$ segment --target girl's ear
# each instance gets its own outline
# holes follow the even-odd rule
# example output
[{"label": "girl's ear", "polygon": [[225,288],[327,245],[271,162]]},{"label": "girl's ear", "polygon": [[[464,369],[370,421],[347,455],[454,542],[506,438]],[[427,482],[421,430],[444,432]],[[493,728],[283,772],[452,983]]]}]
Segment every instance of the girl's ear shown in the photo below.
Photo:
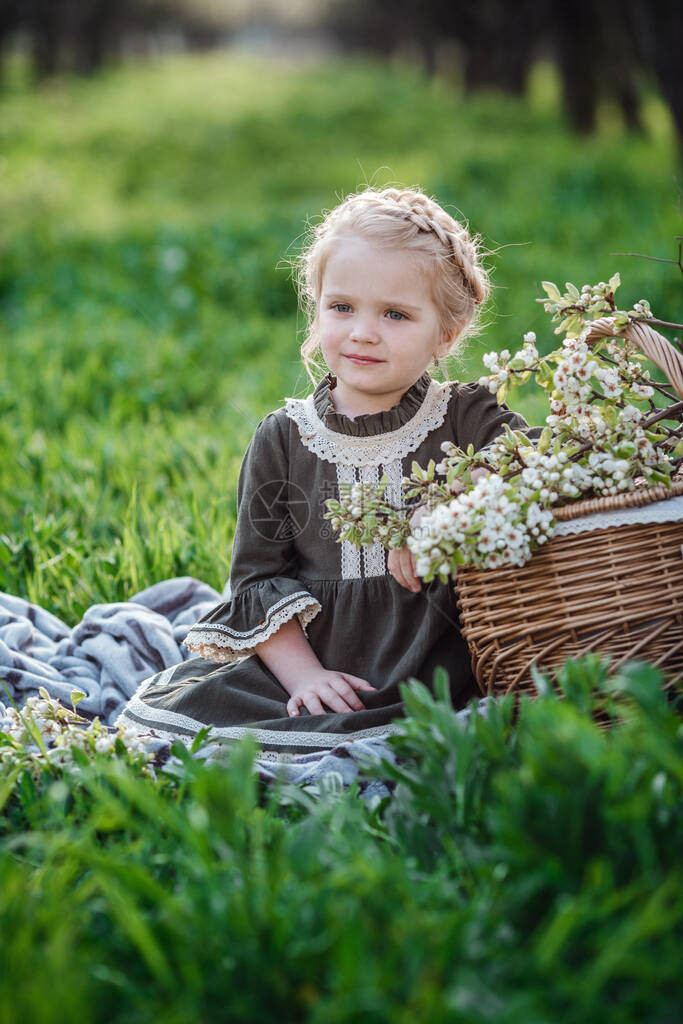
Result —
[{"label": "girl's ear", "polygon": [[460,332],[456,327],[453,327],[443,333],[441,342],[438,354],[440,358],[447,353],[457,338]]}]

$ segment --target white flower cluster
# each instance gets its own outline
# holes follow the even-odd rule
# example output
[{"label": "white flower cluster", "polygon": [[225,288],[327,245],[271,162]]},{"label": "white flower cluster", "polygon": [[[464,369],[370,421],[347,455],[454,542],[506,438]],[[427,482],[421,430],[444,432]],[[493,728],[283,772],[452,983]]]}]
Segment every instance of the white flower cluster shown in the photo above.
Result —
[{"label": "white flower cluster", "polygon": [[554,322],[560,321],[554,334],[566,333],[570,337],[578,337],[586,320],[591,320],[606,314],[614,318],[616,328],[620,329],[626,326],[630,320],[649,319],[652,315],[649,304],[645,299],[641,300],[628,312],[616,308],[614,295],[621,283],[619,274],[615,273],[608,282],[601,281],[596,285],[584,285],[580,290],[570,282],[566,282],[566,291],[562,295],[554,283],[547,281],[541,283],[547,297],[537,299],[551,315]]},{"label": "white flower cluster", "polygon": [[72,745],[90,754],[94,752],[114,755],[117,737],[121,739],[128,753],[149,762],[155,755],[148,750],[134,729],[121,725],[115,733],[109,732],[98,717],[83,728],[88,720],[64,707],[60,702],[50,696],[44,687],[39,687],[39,694],[28,698],[20,711],[13,707],[5,708],[2,729],[11,739],[13,743],[0,746],[0,760],[12,759],[23,752],[32,750],[40,761],[42,753],[29,723],[37,729],[51,763],[62,765],[73,765]]},{"label": "white flower cluster", "polygon": [[653,315],[648,300],[642,299],[634,304],[634,308],[630,311],[632,316],[636,318],[650,319]]},{"label": "white flower cluster", "polygon": [[[562,357],[553,376],[553,382],[566,413],[573,415],[578,408],[583,408],[592,391],[591,377],[601,372],[598,362],[591,355],[584,333],[580,337],[566,339],[561,351]],[[604,382],[603,389],[606,397],[617,397],[622,392],[619,388],[615,394],[608,394],[606,389],[614,387],[611,377]],[[603,370],[603,376],[608,377],[611,371]],[[618,385],[618,374],[614,371],[615,380]]]},{"label": "white flower cluster", "polygon": [[651,398],[654,394],[654,389],[648,385],[640,383],[639,378],[650,379],[650,373],[637,362],[632,360],[628,357],[633,354],[631,348],[627,342],[620,344],[613,340],[609,340],[604,348],[615,364],[615,368],[620,378],[630,389],[636,397],[643,399]]},{"label": "white flower cluster", "polygon": [[419,535],[410,537],[406,543],[416,557],[417,575],[426,576],[435,571],[445,583],[453,572],[454,562],[482,568],[495,568],[507,565],[523,565],[531,556],[533,549],[544,543],[554,533],[554,520],[551,511],[543,505],[557,495],[546,486],[560,480],[563,459],[561,455],[543,455],[529,447],[520,482],[510,483],[494,472],[480,477],[471,489],[463,492],[447,503],[439,505],[421,519]]},{"label": "white flower cluster", "polygon": [[593,377],[598,381],[604,397],[610,399],[620,399],[626,389],[630,389],[637,398],[650,398],[655,393],[652,388],[639,382],[638,377],[649,379],[649,371],[643,370],[639,363],[630,361],[623,349],[617,343],[608,343],[607,348],[614,362],[615,366],[603,366],[593,357],[586,340],[588,327],[576,338],[566,338],[561,350],[561,358],[552,379],[558,395],[551,400],[551,410],[555,414],[549,425],[559,422],[558,414],[582,417],[588,412],[587,399],[596,392],[591,383]]},{"label": "white flower cluster", "polygon": [[[368,484],[354,483],[353,485],[341,488],[340,499],[339,503],[345,514],[344,522],[355,522],[359,523],[367,512],[369,503],[375,495],[374,488]],[[330,519],[333,529],[339,529],[342,524],[341,518],[337,516]]]},{"label": "white flower cluster", "polygon": [[[600,366],[587,345],[585,330],[579,337],[566,339],[561,350],[561,359],[553,377],[555,392],[550,401],[551,412],[545,422],[562,442],[572,437],[593,448],[580,465],[574,464],[571,476],[561,489],[561,495],[573,498],[590,491],[608,495],[631,489],[634,477],[647,473],[648,469],[667,468],[668,458],[652,444],[643,425],[648,413],[622,401],[629,390],[638,398],[650,398],[654,392],[652,388],[636,381],[637,375],[649,379],[649,373],[630,360],[623,347],[615,342],[608,342],[606,348],[616,365],[612,367]],[[591,383],[593,376],[599,382],[605,399],[621,400],[620,405],[589,404],[587,400],[595,391]]]},{"label": "white flower cluster", "polygon": [[[572,295],[574,308],[586,311],[590,309],[594,312],[598,312],[602,309],[605,312],[611,312],[611,306],[606,297],[610,291],[613,282],[606,283],[602,281],[593,286],[586,284],[582,286],[579,299]],[[615,279],[618,281],[619,275],[615,275]]]},{"label": "white flower cluster", "polygon": [[381,484],[378,488],[369,483],[355,483],[352,485],[342,484],[340,488],[340,498],[338,502],[332,499],[326,502],[329,511],[324,517],[330,519],[332,528],[340,533],[340,539],[357,539],[364,535],[366,528],[366,517],[371,516],[376,534],[386,545],[394,546],[400,536],[388,522],[383,521],[381,512],[390,512],[390,507],[379,497],[384,489]]},{"label": "white flower cluster", "polygon": [[481,386],[487,387],[492,394],[496,394],[503,385],[507,383],[512,372],[523,372],[529,370],[537,364],[539,355],[536,345],[536,336],[534,332],[527,332],[524,336],[524,346],[512,358],[508,349],[503,349],[500,353],[490,352],[483,357],[483,363],[491,373],[480,378],[478,382]]}]

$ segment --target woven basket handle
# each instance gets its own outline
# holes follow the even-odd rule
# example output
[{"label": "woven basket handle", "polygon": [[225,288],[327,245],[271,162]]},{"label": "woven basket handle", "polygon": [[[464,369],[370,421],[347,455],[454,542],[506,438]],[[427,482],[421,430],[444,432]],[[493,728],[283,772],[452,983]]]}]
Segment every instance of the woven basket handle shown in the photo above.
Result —
[{"label": "woven basket handle", "polygon": [[632,342],[654,363],[666,374],[679,399],[683,399],[683,357],[663,335],[642,321],[632,321],[622,330],[615,330],[613,317],[602,317],[592,322],[586,336],[588,343],[603,337],[623,337]]}]

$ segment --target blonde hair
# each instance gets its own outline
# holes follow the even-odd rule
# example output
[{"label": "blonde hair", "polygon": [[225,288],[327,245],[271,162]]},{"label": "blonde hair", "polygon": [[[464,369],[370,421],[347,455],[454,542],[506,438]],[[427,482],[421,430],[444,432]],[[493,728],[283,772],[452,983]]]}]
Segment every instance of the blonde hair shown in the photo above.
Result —
[{"label": "blonde hair", "polygon": [[362,191],[350,194],[333,210],[325,212],[323,219],[311,230],[302,250],[292,261],[299,299],[306,316],[306,335],[299,351],[312,382],[317,384],[313,369],[324,370],[324,364],[315,359],[320,350],[318,309],[325,266],[335,240],[352,235],[360,236],[382,247],[400,249],[411,254],[424,269],[432,291],[432,299],[439,313],[441,331],[445,333],[455,330],[456,335],[448,354],[452,354],[460,348],[466,336],[473,334],[478,324],[479,308],[488,296],[490,287],[488,275],[480,260],[480,237],[470,235],[467,227],[447,213],[437,202],[418,189],[375,188],[368,187]]}]

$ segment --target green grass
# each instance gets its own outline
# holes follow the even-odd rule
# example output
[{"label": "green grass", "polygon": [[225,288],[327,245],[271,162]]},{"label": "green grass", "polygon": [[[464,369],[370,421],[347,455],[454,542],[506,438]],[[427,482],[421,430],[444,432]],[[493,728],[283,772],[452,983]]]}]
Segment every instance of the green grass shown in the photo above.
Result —
[{"label": "green grass", "polygon": [[[417,1020],[437,1024],[671,1024],[680,1018],[682,784],[680,717],[664,698],[656,670],[632,662],[608,682],[599,658],[566,664],[558,681],[565,698],[524,699],[515,723],[509,697],[463,726],[450,705],[446,675],[435,678],[436,698],[416,680],[401,688],[408,712],[399,735],[390,740],[399,762],[375,770],[395,785],[392,798],[366,805],[353,787],[263,786],[251,772],[255,746],[249,737],[216,762],[202,764],[181,747],[153,781],[120,758],[101,755],[57,777],[27,768],[0,797],[0,928],[0,1021],[152,1024],[162,1018],[177,1024],[274,1020],[315,1024],[410,1024]],[[605,733],[590,718],[595,705],[609,701],[616,726]]]},{"label": "green grass", "polygon": [[[74,624],[93,601],[124,600],[141,587],[170,575],[192,574],[221,589],[228,575],[238,466],[256,422],[289,395],[305,395],[310,387],[298,355],[302,324],[287,262],[296,253],[305,224],[363,182],[420,184],[455,212],[461,210],[492,251],[494,300],[484,317],[485,329],[450,373],[476,380],[484,351],[516,345],[525,330],[535,329],[546,351],[554,338],[537,298],[541,279],[597,282],[619,269],[624,303],[646,296],[664,319],[680,319],[678,284],[672,267],[610,254],[635,251],[671,257],[679,222],[674,144],[660,103],[650,97],[652,131],[644,138],[627,137],[611,121],[594,139],[580,140],[568,133],[557,113],[547,67],[539,66],[528,103],[492,94],[466,100],[443,80],[425,81],[416,70],[359,60],[307,65],[220,55],[207,58],[172,58],[106,72],[90,81],[63,78],[35,93],[26,91],[19,76],[0,98],[0,144],[3,186],[0,195],[0,450],[0,589],[27,596]],[[513,402],[535,423],[545,415],[536,394],[516,392]]]},{"label": "green grass", "polygon": [[[224,56],[172,59],[109,71],[89,81],[65,79],[32,94],[15,75],[0,98],[0,590],[27,596],[74,625],[94,602],[122,600],[159,579],[188,573],[221,588],[228,574],[239,464],[256,422],[290,395],[306,395],[309,385],[298,357],[301,323],[287,266],[307,221],[363,182],[417,184],[465,214],[491,250],[496,289],[483,332],[459,364],[461,378],[477,378],[482,352],[513,345],[532,328],[547,351],[554,339],[536,300],[540,280],[595,282],[620,270],[625,303],[645,296],[664,319],[680,319],[677,277],[665,265],[610,255],[630,251],[670,257],[679,224],[674,145],[664,109],[654,96],[647,99],[648,138],[628,138],[603,111],[599,136],[578,141],[558,118],[556,84],[543,64],[534,73],[529,104],[492,95],[466,101],[443,81],[425,82],[415,70],[356,61],[301,65]],[[389,803],[365,806],[356,793],[286,787],[268,792],[252,775],[253,744],[244,740],[225,763],[201,765],[182,751],[154,781],[123,760],[103,755],[62,774],[4,768],[0,785],[0,1021],[185,1022],[281,1019],[326,1024],[518,1024],[668,1024],[679,1019],[681,760],[679,716],[661,697],[662,679],[647,666],[624,667],[612,684],[628,696],[620,727],[604,734],[592,722],[590,693],[607,686],[604,667],[592,660],[566,666],[560,680],[567,699],[525,702],[514,725],[509,702],[462,730],[442,691],[437,701],[416,680],[405,688],[405,733],[395,740],[401,763],[380,772],[397,786]],[[513,397],[531,421],[544,413],[528,391]]]}]

